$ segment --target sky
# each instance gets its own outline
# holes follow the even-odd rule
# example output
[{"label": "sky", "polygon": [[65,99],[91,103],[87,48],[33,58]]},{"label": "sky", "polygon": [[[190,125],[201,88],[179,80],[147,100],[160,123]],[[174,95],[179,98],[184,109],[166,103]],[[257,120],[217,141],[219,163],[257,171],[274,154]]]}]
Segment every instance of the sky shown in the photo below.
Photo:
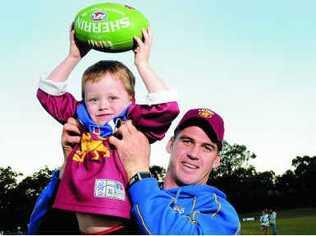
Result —
[{"label": "sky", "polygon": [[[224,0],[162,0],[148,1],[144,0],[118,1],[111,1],[128,4],[139,10],[149,19],[154,35],[154,39],[150,61],[157,74],[171,87],[178,91],[181,113],[173,123],[164,140],[152,145],[151,164],[166,167],[169,159],[165,146],[175,126],[186,110],[198,107],[208,107],[222,115],[225,121],[225,139],[231,144],[242,144],[258,156],[252,163],[258,171],[272,170],[278,175],[291,168],[291,160],[298,156],[307,155],[316,156],[316,17],[315,13],[316,1],[310,0],[293,1],[291,0],[267,1],[251,0],[232,1]],[[16,171],[21,172],[27,176],[47,165],[51,169],[60,166],[63,160],[60,142],[62,126],[47,114],[36,99],[36,92],[40,76],[48,73],[68,54],[68,28],[78,11],[87,6],[101,1],[56,0],[52,1],[33,0],[20,2],[10,1],[3,2],[0,18],[1,38],[0,57],[1,71],[0,102],[2,108],[0,127],[1,132],[0,143],[2,154],[0,158],[0,167],[10,166]],[[132,51],[116,54],[91,51],[80,63],[70,76],[68,89],[80,100],[80,82],[82,72],[90,65],[100,60],[112,59],[121,61],[131,69],[136,76],[136,99],[141,102],[147,93],[134,65]]]}]

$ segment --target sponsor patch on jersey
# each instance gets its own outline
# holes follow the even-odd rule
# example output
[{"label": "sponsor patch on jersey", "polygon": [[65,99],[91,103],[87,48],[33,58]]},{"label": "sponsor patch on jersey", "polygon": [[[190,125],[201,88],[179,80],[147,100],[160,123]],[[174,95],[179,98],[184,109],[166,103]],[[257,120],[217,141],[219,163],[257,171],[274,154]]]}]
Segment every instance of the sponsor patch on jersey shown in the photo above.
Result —
[{"label": "sponsor patch on jersey", "polygon": [[94,192],[94,196],[97,198],[105,198],[121,200],[125,200],[125,192],[123,184],[118,181],[106,179],[96,179],[95,182]]}]

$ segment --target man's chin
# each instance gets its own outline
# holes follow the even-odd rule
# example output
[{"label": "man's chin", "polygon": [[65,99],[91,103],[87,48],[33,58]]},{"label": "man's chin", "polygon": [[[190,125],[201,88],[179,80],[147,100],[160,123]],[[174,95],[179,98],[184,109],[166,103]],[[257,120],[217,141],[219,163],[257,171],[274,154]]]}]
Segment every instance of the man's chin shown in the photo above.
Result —
[{"label": "man's chin", "polygon": [[179,180],[179,178],[176,182],[177,185],[179,186],[183,186],[190,185],[194,184],[194,181],[186,179]]}]

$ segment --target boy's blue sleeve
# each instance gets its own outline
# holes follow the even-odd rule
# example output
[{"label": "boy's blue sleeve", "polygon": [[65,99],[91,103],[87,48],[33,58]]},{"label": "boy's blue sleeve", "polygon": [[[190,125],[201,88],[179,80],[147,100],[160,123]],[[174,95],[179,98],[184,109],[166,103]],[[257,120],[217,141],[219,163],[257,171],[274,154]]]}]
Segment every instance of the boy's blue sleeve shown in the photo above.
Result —
[{"label": "boy's blue sleeve", "polygon": [[222,202],[221,208],[216,215],[197,211],[195,216],[183,214],[173,208],[172,205],[174,201],[173,197],[163,190],[159,189],[157,182],[154,178],[147,178],[137,182],[130,187],[129,192],[132,203],[132,212],[142,233],[147,234],[184,234],[188,235],[213,234],[223,234],[230,235],[239,233],[240,226],[239,219],[234,210],[226,200]]},{"label": "boy's blue sleeve", "polygon": [[48,211],[52,206],[51,206],[58,186],[59,180],[59,170],[55,170],[52,174],[50,181],[47,185],[42,191],[36,200],[34,208],[31,214],[30,219],[28,225],[28,234],[37,234],[40,224],[43,218]]}]

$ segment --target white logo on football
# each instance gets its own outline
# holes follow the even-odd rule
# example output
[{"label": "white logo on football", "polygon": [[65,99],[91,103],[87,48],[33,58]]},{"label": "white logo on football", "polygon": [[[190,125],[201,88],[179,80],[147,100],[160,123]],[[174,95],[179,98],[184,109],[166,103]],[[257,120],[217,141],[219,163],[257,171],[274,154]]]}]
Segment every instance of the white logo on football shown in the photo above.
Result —
[{"label": "white logo on football", "polygon": [[92,13],[92,20],[97,21],[103,20],[106,16],[106,14],[104,12],[100,11],[94,11],[96,12]]}]

